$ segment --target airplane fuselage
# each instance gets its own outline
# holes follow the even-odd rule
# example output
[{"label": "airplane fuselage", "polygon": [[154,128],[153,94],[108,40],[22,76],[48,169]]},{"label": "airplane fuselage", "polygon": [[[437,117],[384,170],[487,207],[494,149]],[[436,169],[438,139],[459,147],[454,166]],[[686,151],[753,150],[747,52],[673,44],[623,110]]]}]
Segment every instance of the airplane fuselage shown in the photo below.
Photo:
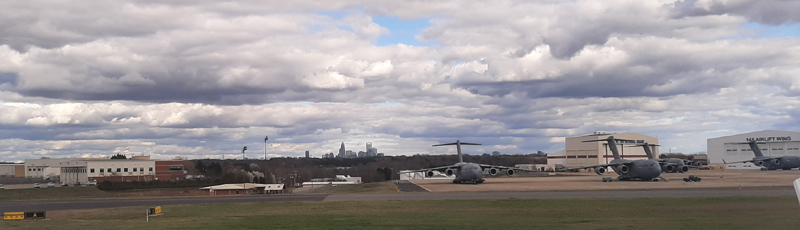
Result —
[{"label": "airplane fuselage", "polygon": [[677,158],[667,158],[662,161],[662,163],[670,164],[671,167],[672,165],[672,170],[670,170],[666,168],[662,165],[661,169],[662,168],[663,172],[670,173],[678,173],[678,172],[682,173],[688,171],[688,166],[684,161],[684,160]]},{"label": "airplane fuselage", "polygon": [[659,177],[661,173],[661,169],[660,165],[657,161],[653,160],[636,160],[616,159],[610,162],[613,164],[620,163],[625,163],[626,169],[621,166],[612,167],[612,169],[619,175],[618,180],[639,180],[648,181]]},{"label": "airplane fuselage", "polygon": [[475,184],[484,182],[483,176],[483,172],[479,164],[471,163],[459,163],[455,165],[459,166],[455,172],[455,178],[453,183],[471,183]]},{"label": "airplane fuselage", "polygon": [[790,170],[794,168],[800,168],[800,157],[796,156],[783,156],[774,158],[762,157],[755,157],[753,163],[757,165],[765,168],[768,170],[776,170],[780,169],[785,170]]}]

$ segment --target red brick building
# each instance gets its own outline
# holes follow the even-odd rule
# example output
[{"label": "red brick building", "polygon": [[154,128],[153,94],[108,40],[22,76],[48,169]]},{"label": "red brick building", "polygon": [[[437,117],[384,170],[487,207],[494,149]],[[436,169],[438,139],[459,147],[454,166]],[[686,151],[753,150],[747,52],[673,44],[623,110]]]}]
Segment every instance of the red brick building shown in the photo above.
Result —
[{"label": "red brick building", "polygon": [[180,180],[185,179],[187,172],[186,167],[183,160],[172,160],[168,161],[155,161],[155,176],[158,180],[163,181],[176,180]]}]

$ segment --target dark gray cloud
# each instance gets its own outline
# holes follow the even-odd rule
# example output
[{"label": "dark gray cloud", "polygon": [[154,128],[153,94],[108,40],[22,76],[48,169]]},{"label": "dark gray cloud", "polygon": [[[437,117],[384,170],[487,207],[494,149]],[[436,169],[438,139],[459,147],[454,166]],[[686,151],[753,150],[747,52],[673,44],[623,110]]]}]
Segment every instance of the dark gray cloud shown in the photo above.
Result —
[{"label": "dark gray cloud", "polygon": [[746,17],[750,21],[763,24],[776,25],[787,23],[796,23],[800,22],[800,16],[796,13],[800,6],[800,2],[789,0],[771,0],[749,1],[732,1],[710,0],[703,1],[693,0],[685,0],[681,1],[677,1],[672,5],[672,15],[674,18],[693,17],[698,17],[714,15],[720,16],[725,15],[738,15]]}]

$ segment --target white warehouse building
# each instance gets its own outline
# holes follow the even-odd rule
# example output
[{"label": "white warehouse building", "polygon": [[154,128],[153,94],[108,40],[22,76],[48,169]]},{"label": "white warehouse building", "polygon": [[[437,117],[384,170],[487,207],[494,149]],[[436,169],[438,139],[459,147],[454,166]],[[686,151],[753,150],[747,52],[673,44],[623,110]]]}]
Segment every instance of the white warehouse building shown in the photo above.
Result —
[{"label": "white warehouse building", "polygon": [[[606,140],[609,136],[613,136],[617,139],[630,140],[628,141],[617,140],[618,145],[618,149],[622,158],[631,160],[646,159],[648,158],[642,147],[634,145],[646,143],[658,145],[658,138],[635,133],[625,132],[627,133],[615,133],[611,134],[605,133],[596,133],[588,135],[575,137],[567,137],[565,140],[566,149],[555,154],[548,155],[547,160],[549,165],[562,165],[567,168],[572,168],[610,163],[614,158],[613,154],[608,147]],[[659,153],[658,146],[651,146],[651,151],[655,154]],[[585,141],[596,141],[598,140],[604,140],[596,142],[582,142]]]},{"label": "white warehouse building", "polygon": [[105,181],[149,181],[154,179],[155,175],[155,161],[151,160],[77,160],[62,162],[60,164],[61,174],[60,183],[79,183],[83,184],[92,181],[102,182]]},{"label": "white warehouse building", "polygon": [[108,160],[103,158],[54,158],[52,159],[48,158],[43,159],[27,159],[24,161],[25,173],[25,178],[38,178],[47,179],[53,177],[58,177],[61,171],[60,167],[60,163],[69,161],[78,160]]},{"label": "white warehouse building", "polygon": [[[709,163],[724,163],[723,159],[727,162],[732,162],[750,160],[755,156],[747,142],[756,140],[764,156],[800,156],[800,132],[771,130],[760,131],[707,139],[707,151]],[[751,163],[737,163],[735,164],[727,164],[725,168],[732,169],[759,169],[761,168]]]}]

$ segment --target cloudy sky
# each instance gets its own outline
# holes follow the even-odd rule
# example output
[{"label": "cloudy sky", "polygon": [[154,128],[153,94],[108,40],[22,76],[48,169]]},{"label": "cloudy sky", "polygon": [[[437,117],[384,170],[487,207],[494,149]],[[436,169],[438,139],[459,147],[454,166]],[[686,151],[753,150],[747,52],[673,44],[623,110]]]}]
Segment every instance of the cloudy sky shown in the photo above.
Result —
[{"label": "cloudy sky", "polygon": [[673,0],[487,1],[483,0],[423,1],[216,1],[28,1],[6,1],[0,11],[0,161],[18,161],[31,158],[108,156],[114,153],[145,155],[163,159],[176,157],[201,158],[241,157],[242,146],[248,146],[248,158],[264,158],[264,137],[268,135],[267,154],[274,156],[302,156],[307,149],[314,156],[337,151],[341,142],[358,152],[368,141],[387,155],[446,154],[453,150],[430,145],[458,140],[485,144],[464,149],[472,153],[498,151],[512,155],[564,149],[564,137],[602,132],[635,132],[659,138],[663,151],[694,153],[705,151],[708,138],[769,129],[800,132],[800,2],[787,0]]}]

